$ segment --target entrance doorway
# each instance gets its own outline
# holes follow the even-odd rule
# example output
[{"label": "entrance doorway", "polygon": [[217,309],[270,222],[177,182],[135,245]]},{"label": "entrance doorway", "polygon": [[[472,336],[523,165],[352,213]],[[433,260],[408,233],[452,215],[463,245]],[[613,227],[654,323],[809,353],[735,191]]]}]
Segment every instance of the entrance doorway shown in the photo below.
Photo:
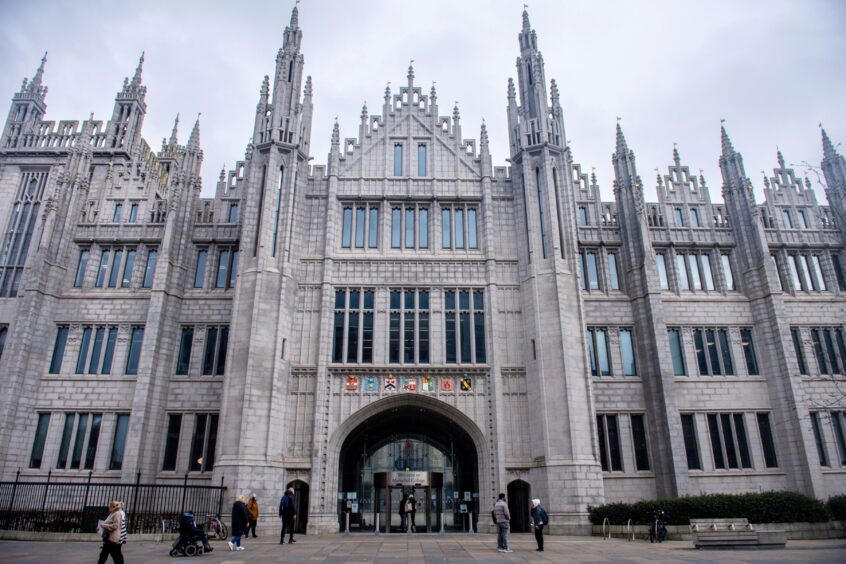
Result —
[{"label": "entrance doorway", "polygon": [[295,534],[306,534],[307,530],[309,499],[309,487],[307,483],[301,480],[295,480],[286,484],[286,489],[294,487],[294,502],[296,519],[295,522]]},{"label": "entrance doorway", "polygon": [[477,445],[463,426],[439,411],[428,409],[425,403],[438,401],[428,398],[424,399],[410,395],[390,398],[392,406],[363,421],[347,435],[341,447],[339,459],[338,523],[341,531],[345,530],[347,513],[349,513],[350,532],[374,531],[377,517],[381,533],[404,532],[404,513],[400,511],[410,494],[415,498],[415,526],[418,532],[439,532],[443,523],[444,530],[468,530],[471,518],[477,528],[479,493]]},{"label": "entrance doorway", "polygon": [[514,480],[507,485],[507,497],[510,516],[511,514],[511,532],[530,532],[529,518],[531,493],[531,489],[529,484],[522,480]]}]

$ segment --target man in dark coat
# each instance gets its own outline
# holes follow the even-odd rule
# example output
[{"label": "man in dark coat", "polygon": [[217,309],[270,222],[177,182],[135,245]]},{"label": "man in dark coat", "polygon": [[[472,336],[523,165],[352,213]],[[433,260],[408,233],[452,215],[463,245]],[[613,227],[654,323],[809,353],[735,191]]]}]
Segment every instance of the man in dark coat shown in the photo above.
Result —
[{"label": "man in dark coat", "polygon": [[238,550],[246,550],[240,544],[241,537],[245,534],[249,519],[248,511],[245,502],[245,498],[242,494],[233,505],[232,512],[232,539],[228,544],[231,551]]},{"label": "man in dark coat", "polygon": [[[194,517],[193,512],[189,511],[185,511],[181,520],[179,528],[179,532],[186,542],[194,542],[196,539],[202,541],[205,552],[210,552],[214,550],[209,544],[207,533],[197,526]],[[178,538],[174,545],[174,547],[180,543]]]},{"label": "man in dark coat", "polygon": [[294,525],[296,517],[296,509],[294,503],[294,487],[289,487],[285,494],[281,497],[279,509],[279,515],[282,519],[282,527],[280,540],[280,544],[284,544],[284,540],[286,529],[289,533],[289,537],[288,544],[296,542],[293,537],[294,531]]}]

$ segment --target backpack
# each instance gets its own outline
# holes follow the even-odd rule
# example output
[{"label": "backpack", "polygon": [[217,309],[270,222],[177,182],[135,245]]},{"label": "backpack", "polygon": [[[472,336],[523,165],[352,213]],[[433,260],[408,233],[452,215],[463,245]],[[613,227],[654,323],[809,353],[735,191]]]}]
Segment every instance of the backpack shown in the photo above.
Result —
[{"label": "backpack", "polygon": [[120,541],[119,539],[120,544],[126,544],[128,536],[128,533],[126,521],[126,515],[124,511],[120,509],[121,516],[120,537]]}]

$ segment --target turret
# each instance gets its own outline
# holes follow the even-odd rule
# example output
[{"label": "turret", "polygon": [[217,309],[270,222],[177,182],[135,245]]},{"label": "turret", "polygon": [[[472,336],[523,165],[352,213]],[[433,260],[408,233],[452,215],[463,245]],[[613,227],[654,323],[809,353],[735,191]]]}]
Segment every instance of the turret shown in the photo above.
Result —
[{"label": "turret", "polygon": [[835,217],[835,221],[840,231],[842,239],[846,242],[846,160],[837,151],[825,129],[821,128],[823,148],[823,158],[821,165],[826,182],[826,195],[831,209]]},{"label": "turret", "polygon": [[46,104],[45,99],[48,88],[42,84],[47,54],[46,51],[31,81],[24,78],[19,92],[14,94],[2,136],[2,148],[16,148],[23,142],[22,136],[33,133],[36,125],[42,118],[46,112]]},{"label": "turret", "polygon": [[112,116],[108,124],[106,132],[107,134],[105,147],[109,149],[124,149],[128,154],[140,139],[140,134],[146,110],[145,98],[146,94],[146,88],[142,83],[142,74],[144,59],[144,53],[142,53],[132,79],[125,78],[122,89],[117,94]]}]

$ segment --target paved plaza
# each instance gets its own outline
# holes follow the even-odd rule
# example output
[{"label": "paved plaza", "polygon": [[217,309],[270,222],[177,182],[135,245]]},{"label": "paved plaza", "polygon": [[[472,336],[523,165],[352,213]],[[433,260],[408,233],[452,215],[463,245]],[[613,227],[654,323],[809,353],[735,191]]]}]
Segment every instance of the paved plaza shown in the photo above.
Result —
[{"label": "paved plaza", "polygon": [[[510,543],[513,553],[505,554],[496,551],[495,535],[452,535],[444,537],[435,535],[389,536],[356,535],[345,537],[341,535],[301,536],[295,544],[282,546],[270,539],[261,538],[242,542],[246,550],[236,553],[230,552],[222,541],[213,542],[214,553],[189,559],[168,557],[168,544],[148,541],[128,543],[123,550],[127,564],[149,564],[181,561],[212,564],[238,564],[272,562],[344,562],[367,563],[398,562],[421,563],[526,562],[588,562],[592,563],[619,562],[641,563],[652,562],[764,562],[768,563],[807,562],[846,563],[846,539],[811,541],[790,541],[785,550],[696,551],[689,541],[669,541],[660,545],[653,545],[644,541],[629,542],[618,539],[604,541],[599,538],[573,537],[547,537],[545,553],[536,552],[533,536],[526,534],[511,535]],[[95,542],[72,542],[68,543],[0,541],[0,562],[19,563],[39,563],[86,564],[96,561],[99,545]]]}]

